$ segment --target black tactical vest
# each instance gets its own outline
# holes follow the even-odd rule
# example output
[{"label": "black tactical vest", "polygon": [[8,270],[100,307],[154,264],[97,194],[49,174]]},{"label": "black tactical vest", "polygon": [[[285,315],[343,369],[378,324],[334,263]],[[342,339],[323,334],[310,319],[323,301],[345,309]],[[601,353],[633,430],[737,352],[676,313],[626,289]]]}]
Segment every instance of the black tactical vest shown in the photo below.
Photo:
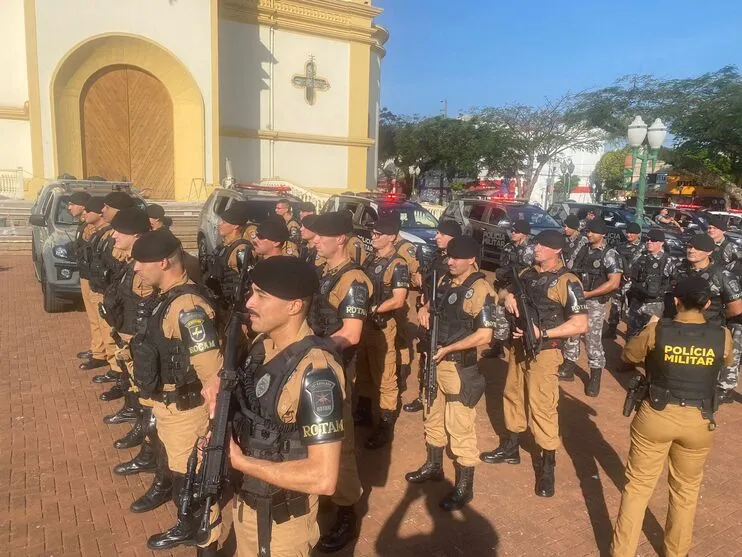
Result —
[{"label": "black tactical vest", "polygon": [[438,327],[438,341],[441,346],[446,346],[465,338],[474,331],[474,317],[466,313],[463,307],[465,299],[473,295],[472,285],[479,279],[487,279],[482,272],[474,272],[461,284],[454,287],[452,283],[453,277],[447,274],[443,278],[437,289],[438,298],[436,302],[436,307],[440,316]]},{"label": "black tactical vest", "polygon": [[645,254],[637,261],[636,280],[637,290],[642,298],[642,302],[649,302],[662,301],[666,292],[669,288],[669,281],[665,274],[665,269],[670,257],[665,253],[661,253],[660,257],[656,258],[649,254]]},{"label": "black tactical vest", "polygon": [[565,323],[564,312],[564,307],[559,302],[555,301],[548,297],[548,293],[549,289],[554,287],[561,276],[571,271],[564,267],[555,272],[548,272],[538,273],[534,267],[527,270],[520,276],[526,293],[537,313],[538,321],[538,325],[541,330],[551,329]]},{"label": "black tactical vest", "polygon": [[138,306],[135,334],[130,344],[132,357],[134,361],[134,382],[145,396],[160,393],[164,384],[172,384],[181,387],[198,382],[198,375],[191,364],[187,345],[182,339],[165,338],[162,327],[164,317],[171,303],[181,295],[192,294],[209,301],[209,293],[201,286],[193,284],[184,284],[173,288],[163,294],[156,295],[143,299]]},{"label": "black tactical vest", "polygon": [[88,261],[85,258],[86,246],[87,242],[82,238],[87,224],[84,220],[79,223],[77,227],[74,241],[71,244],[71,258],[77,262],[79,275],[81,279],[89,279],[90,270]]},{"label": "black tactical vest", "polygon": [[[213,290],[224,306],[229,307],[233,305],[235,296],[240,278],[240,272],[230,268],[228,263],[233,251],[242,246],[246,246],[244,255],[247,256],[251,247],[251,243],[243,239],[238,239],[228,245],[219,247],[217,251],[209,261],[209,274],[205,282],[208,287]],[[242,264],[246,264],[244,260]]]},{"label": "black tactical vest", "polygon": [[108,285],[106,277],[106,260],[105,251],[111,247],[111,238],[102,238],[105,233],[110,229],[110,226],[106,225],[92,235],[86,247],[86,258],[89,268],[89,274],[90,286],[93,291],[99,293],[103,293]]},{"label": "black tactical vest", "polygon": [[629,242],[619,244],[615,249],[620,257],[621,256],[624,266],[624,273],[622,278],[624,279],[628,277],[631,263],[637,254],[639,252],[643,249],[643,245],[641,243],[637,244],[633,244]]},{"label": "black tactical vest", "polygon": [[711,399],[714,395],[717,380],[724,359],[725,336],[723,327],[706,324],[682,323],[663,318],[656,326],[655,348],[647,354],[647,370],[650,384],[665,389],[676,399],[699,400]]},{"label": "black tactical vest", "polygon": [[344,274],[348,271],[361,268],[354,261],[350,261],[335,272],[326,274],[319,279],[319,290],[314,296],[308,316],[308,323],[316,335],[323,337],[327,337],[339,330],[342,326],[342,321],[338,316],[338,309],[333,307],[329,301],[329,294],[335,287]]},{"label": "black tactical vest", "polygon": [[420,270],[422,277],[422,289],[427,299],[429,299],[432,291],[433,270],[436,270],[439,278],[443,277],[448,270],[447,263],[447,259],[440,250],[437,250],[435,254]]},{"label": "black tactical vest", "polygon": [[372,282],[373,288],[372,300],[371,305],[378,305],[392,297],[392,290],[391,285],[384,284],[384,276],[388,268],[396,261],[404,263],[404,259],[395,253],[389,258],[382,258],[378,257],[373,259],[369,258],[364,265],[364,269]]},{"label": "black tactical vest", "polygon": [[106,291],[104,295],[104,305],[109,316],[108,323],[122,333],[134,335],[136,331],[138,312],[139,306],[144,299],[135,293],[133,289],[134,269],[134,262],[130,261],[124,268],[123,271]]},{"label": "black tactical vest", "polygon": [[[591,251],[588,247],[584,256],[579,263],[579,270],[585,291],[590,291],[594,290],[608,281],[608,274],[604,262],[604,258],[606,251],[610,247],[606,246],[602,249],[594,249]],[[610,297],[610,295],[605,295],[597,298],[599,302],[606,302]]]},{"label": "black tactical vest", "polygon": [[[239,386],[236,394],[240,405],[240,411],[235,417],[234,426],[238,444],[246,455],[263,460],[278,462],[306,459],[308,454],[307,448],[301,443],[298,423],[283,423],[278,413],[278,405],[281,393],[302,359],[313,348],[321,348],[337,357],[332,341],[314,336],[309,336],[289,346],[273,357],[270,362],[264,364],[265,348],[259,337],[255,342],[244,365],[238,372]],[[308,514],[308,495],[283,489],[247,474],[243,479],[240,495],[250,507],[257,508],[259,500],[270,500],[272,517],[275,523],[285,522],[290,518]]]}]

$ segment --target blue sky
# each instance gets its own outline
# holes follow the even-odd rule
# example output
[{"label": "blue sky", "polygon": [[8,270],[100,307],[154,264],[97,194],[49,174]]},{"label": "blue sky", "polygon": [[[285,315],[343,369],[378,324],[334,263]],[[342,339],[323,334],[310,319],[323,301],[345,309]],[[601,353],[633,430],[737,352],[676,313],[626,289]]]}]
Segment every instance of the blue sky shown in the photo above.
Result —
[{"label": "blue sky", "polygon": [[[382,67],[382,105],[399,114],[438,114],[441,109],[441,99],[447,98],[449,117],[476,106],[518,103],[538,105],[547,97],[554,98],[566,93],[608,85],[621,75],[650,73],[663,77],[687,77],[718,69],[727,64],[742,66],[742,0],[653,0],[593,1],[579,0],[374,0],[373,4],[385,10],[376,21],[391,33]],[[631,27],[640,39],[628,41]]]}]

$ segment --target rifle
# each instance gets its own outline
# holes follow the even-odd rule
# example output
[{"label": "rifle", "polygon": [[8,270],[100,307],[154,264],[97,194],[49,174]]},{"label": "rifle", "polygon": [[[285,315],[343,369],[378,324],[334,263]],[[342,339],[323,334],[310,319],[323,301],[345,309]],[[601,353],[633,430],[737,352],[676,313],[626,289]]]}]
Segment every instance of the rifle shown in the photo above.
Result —
[{"label": "rifle", "polygon": [[512,283],[513,293],[516,299],[519,317],[512,316],[511,320],[514,325],[523,331],[522,341],[524,350],[527,362],[535,359],[540,350],[540,341],[536,338],[533,327],[537,320],[535,317],[530,301],[525,291],[519,275],[515,266],[511,266],[512,276]]},{"label": "rifle", "polygon": [[[99,314],[109,325],[111,327],[110,331],[110,335],[116,346],[120,349],[126,348],[127,345],[120,335],[117,329],[112,323],[113,319],[109,314],[103,302],[98,305]],[[120,368],[123,373],[128,373],[128,367],[124,361],[120,359],[116,359],[117,362]]]},{"label": "rifle", "polygon": [[359,265],[361,265],[362,264],[361,255],[362,246],[360,241],[355,244],[355,263]]},{"label": "rifle", "polygon": [[641,403],[646,397],[648,389],[648,384],[646,378],[641,374],[636,374],[631,379],[629,383],[628,388],[623,407],[623,415],[627,417],[631,416],[632,412],[639,409]]},{"label": "rifle", "polygon": [[210,507],[219,501],[228,472],[227,452],[231,435],[231,415],[230,410],[232,393],[237,384],[239,339],[241,332],[240,308],[249,284],[247,253],[240,270],[240,278],[228,320],[223,369],[218,373],[221,379],[219,391],[217,395],[214,417],[211,423],[211,435],[202,451],[203,457],[200,466],[196,469],[198,441],[189,457],[187,474],[184,480],[184,486],[178,499],[179,519],[191,516],[198,511],[203,513],[196,537],[197,544],[207,540],[210,532],[216,525],[210,523]]},{"label": "rifle", "polygon": [[437,349],[438,341],[439,313],[437,307],[438,270],[434,268],[432,272],[432,278],[431,297],[428,302],[430,317],[430,327],[429,332],[430,342],[425,367],[425,405],[428,413],[437,395],[437,364],[434,358]]}]

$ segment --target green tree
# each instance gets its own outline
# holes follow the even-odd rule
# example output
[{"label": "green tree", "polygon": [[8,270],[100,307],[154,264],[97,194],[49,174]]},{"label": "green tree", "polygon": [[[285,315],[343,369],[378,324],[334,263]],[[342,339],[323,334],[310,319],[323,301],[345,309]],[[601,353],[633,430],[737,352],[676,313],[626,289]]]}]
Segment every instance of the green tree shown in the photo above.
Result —
[{"label": "green tree", "polygon": [[[559,199],[563,199],[565,200],[569,198],[569,194],[574,188],[578,186],[580,180],[579,176],[572,175],[568,180],[566,176],[564,176],[554,183],[554,192],[555,200]],[[569,187],[569,192],[567,191]]]},{"label": "green tree", "polygon": [[571,121],[599,127],[618,139],[625,137],[628,124],[637,113],[647,118],[662,118],[673,138],[675,148],[668,155],[674,169],[689,174],[706,185],[724,190],[742,202],[742,77],[736,67],[728,66],[717,71],[686,79],[661,80],[649,75],[627,76],[616,81],[612,86],[581,94],[568,116]]},{"label": "green tree", "polygon": [[611,197],[615,197],[616,192],[625,188],[625,177],[624,172],[626,156],[631,152],[628,148],[623,148],[616,150],[607,152],[602,155],[597,164],[594,173],[595,181],[599,186],[602,195]]}]

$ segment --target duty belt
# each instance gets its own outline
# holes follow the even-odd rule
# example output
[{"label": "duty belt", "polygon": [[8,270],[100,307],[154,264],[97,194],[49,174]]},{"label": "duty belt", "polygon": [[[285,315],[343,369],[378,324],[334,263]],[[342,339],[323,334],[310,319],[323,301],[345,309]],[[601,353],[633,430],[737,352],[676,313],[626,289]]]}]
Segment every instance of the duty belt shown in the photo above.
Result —
[{"label": "duty belt", "polygon": [[477,353],[476,349],[469,349],[448,353],[443,359],[447,361],[451,361],[456,363],[463,367],[469,367],[477,364]]},{"label": "duty belt", "polygon": [[308,514],[310,510],[309,505],[308,494],[282,489],[270,497],[266,498],[244,491],[240,491],[239,498],[249,507],[257,511],[262,501],[270,501],[271,513],[271,520],[277,524],[285,523],[292,518],[297,518]]},{"label": "duty belt", "polygon": [[188,385],[184,386],[176,390],[168,390],[157,393],[153,393],[149,398],[155,401],[160,402],[166,405],[175,404],[177,409],[181,411],[189,410],[198,407],[204,403],[204,399],[200,392],[203,384],[199,381]]},{"label": "duty belt", "polygon": [[683,407],[692,407],[702,409],[705,401],[708,405],[708,399],[690,399],[678,398],[671,395],[667,402],[669,404],[677,405]]}]

